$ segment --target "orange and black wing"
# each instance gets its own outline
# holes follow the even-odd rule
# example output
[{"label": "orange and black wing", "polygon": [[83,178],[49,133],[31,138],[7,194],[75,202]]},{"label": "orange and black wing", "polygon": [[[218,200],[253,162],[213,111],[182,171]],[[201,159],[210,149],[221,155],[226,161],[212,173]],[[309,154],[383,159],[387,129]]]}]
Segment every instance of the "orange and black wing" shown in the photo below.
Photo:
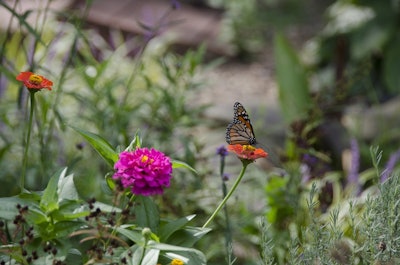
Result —
[{"label": "orange and black wing", "polygon": [[254,145],[256,141],[255,135],[248,115],[245,109],[241,103],[237,102],[234,105],[234,118],[232,122],[227,126],[226,133],[226,142],[229,144]]}]

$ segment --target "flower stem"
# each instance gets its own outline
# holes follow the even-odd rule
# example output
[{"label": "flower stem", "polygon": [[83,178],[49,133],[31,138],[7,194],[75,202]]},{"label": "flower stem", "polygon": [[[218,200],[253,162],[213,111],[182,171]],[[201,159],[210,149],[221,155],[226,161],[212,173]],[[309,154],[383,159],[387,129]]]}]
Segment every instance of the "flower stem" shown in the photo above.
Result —
[{"label": "flower stem", "polygon": [[35,105],[35,100],[34,96],[36,91],[30,91],[30,112],[29,116],[28,125],[27,137],[26,139],[24,152],[23,161],[22,171],[20,181],[20,186],[21,192],[23,192],[25,188],[25,180],[27,167],[28,155],[28,151],[30,143],[30,139],[33,121],[33,116]]},{"label": "flower stem", "polygon": [[225,197],[219,205],[214,212],[202,227],[202,228],[206,228],[209,224],[215,217],[222,208],[226,203],[227,201],[231,196],[237,187],[245,173],[248,163],[243,163],[243,166],[239,175],[232,187]]},{"label": "flower stem", "polygon": [[[227,207],[225,206],[223,210],[224,210],[224,214],[226,223],[225,235],[225,239],[226,257],[230,258],[232,253],[231,249],[232,241],[231,228],[229,216]],[[225,159],[225,155],[221,155],[220,158],[220,173],[222,187],[223,197],[224,199],[227,194],[227,189],[226,180],[224,176]]]}]

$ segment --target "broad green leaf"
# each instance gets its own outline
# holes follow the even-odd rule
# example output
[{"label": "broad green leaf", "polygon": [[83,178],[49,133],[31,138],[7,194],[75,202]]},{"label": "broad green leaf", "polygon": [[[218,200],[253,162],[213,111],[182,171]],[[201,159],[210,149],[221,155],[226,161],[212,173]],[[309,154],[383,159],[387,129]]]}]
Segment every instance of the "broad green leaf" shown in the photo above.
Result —
[{"label": "broad green leaf", "polygon": [[185,226],[185,225],[195,217],[195,215],[189,215],[191,216],[184,217],[177,220],[172,221],[160,227],[159,236],[162,242],[166,242],[166,241],[171,234]]},{"label": "broad green leaf", "polygon": [[19,214],[19,212],[16,206],[18,203],[21,207],[28,206],[29,210],[27,212],[26,219],[30,222],[35,224],[45,222],[47,219],[46,215],[38,208],[37,198],[37,194],[33,193],[25,193],[18,195],[18,197],[12,197],[0,198],[0,219],[13,220],[15,216]]},{"label": "broad green leaf", "polygon": [[166,254],[163,254],[171,259],[176,258],[178,258],[185,262],[183,263],[186,265],[205,265],[206,263],[206,259],[204,255],[201,251],[192,248],[188,248],[172,245],[161,243],[157,243],[153,241],[152,241],[148,243],[148,248],[151,248],[158,249]]},{"label": "broad green leaf", "polygon": [[60,221],[62,222],[58,222],[54,225],[55,237],[57,238],[61,238],[66,237],[72,233],[73,232],[78,230],[83,227],[86,223],[85,222],[71,221]]},{"label": "broad green leaf", "polygon": [[130,227],[117,227],[116,230],[119,233],[123,235],[137,244],[144,241],[143,237],[140,231],[128,229]]},{"label": "broad green leaf", "polygon": [[83,136],[100,155],[112,168],[118,159],[118,153],[114,151],[112,147],[105,139],[98,135],[79,128],[69,125],[72,128]]},{"label": "broad green leaf", "polygon": [[69,249],[65,260],[64,263],[67,264],[81,264],[83,259],[82,254],[79,249],[75,248],[71,248],[73,249]]},{"label": "broad green leaf", "polygon": [[191,227],[188,226],[183,229],[177,231],[169,237],[168,238],[167,243],[169,244],[182,246],[187,247],[191,247],[206,234],[212,230],[212,229],[209,228]]},{"label": "broad green leaf", "polygon": [[131,263],[137,265],[142,265],[141,262],[141,260],[143,256],[145,249],[141,246],[136,245],[130,248],[132,257]]},{"label": "broad green leaf", "polygon": [[22,206],[24,206],[24,201],[17,197],[6,197],[4,198],[0,198],[0,219],[11,220],[13,220],[16,216],[18,213],[17,204],[19,204]]},{"label": "broad green leaf", "polygon": [[308,84],[305,70],[294,50],[289,44],[282,34],[276,34],[274,42],[274,54],[277,71],[277,78],[279,89],[279,97],[282,111],[285,121],[289,124],[304,117],[312,106],[312,103],[308,88]]},{"label": "broad green leaf", "polygon": [[90,213],[89,211],[71,212],[64,212],[58,211],[56,212],[51,216],[58,220],[68,221],[69,220],[76,220],[76,219],[85,217],[89,215]]},{"label": "broad green leaf", "polygon": [[175,168],[184,168],[188,169],[197,174],[197,171],[193,168],[187,164],[181,161],[173,160],[172,161],[172,167]]},{"label": "broad green leaf", "polygon": [[49,221],[48,218],[40,209],[34,208],[31,207],[27,213],[26,218],[27,219],[29,223],[33,223],[33,224],[37,225],[41,224],[46,223]]},{"label": "broad green leaf", "polygon": [[[161,250],[155,249],[146,249],[145,253],[143,257],[138,260],[137,261],[137,257],[132,257],[132,264],[149,265],[156,265],[159,257],[160,251]],[[140,249],[138,249],[138,253],[141,253],[139,252],[144,250]],[[141,259],[141,263],[140,264],[140,259]]]},{"label": "broad green leaf", "polygon": [[32,203],[37,204],[41,200],[43,192],[24,192],[20,194],[17,196],[25,202],[23,203]]},{"label": "broad green leaf", "polygon": [[59,206],[59,210],[52,213],[52,216],[55,220],[60,221],[65,221],[76,220],[77,218],[81,218],[89,215],[90,211],[87,210],[87,207],[85,207],[78,202],[76,201],[66,201],[64,200]]},{"label": "broad green leaf", "polygon": [[119,208],[112,205],[110,205],[100,202],[97,201],[93,204],[95,209],[98,208],[103,212],[107,212],[109,213],[114,212],[119,213],[123,211]]},{"label": "broad green leaf", "polygon": [[66,168],[58,170],[52,177],[51,177],[47,186],[45,190],[44,191],[42,198],[40,202],[40,206],[43,211],[47,213],[49,213],[58,208],[58,191],[57,193],[59,179],[64,177],[66,173]]},{"label": "broad green leaf", "polygon": [[73,179],[73,175],[71,174],[67,176],[64,173],[60,178],[58,184],[58,197],[59,202],[63,200],[78,200],[79,196],[74,183]]},{"label": "broad green leaf", "polygon": [[159,219],[159,214],[157,206],[151,198],[143,196],[138,196],[136,200],[136,207],[134,208],[137,222],[138,225],[143,228],[146,227],[150,228],[153,233],[157,233],[158,231]]}]

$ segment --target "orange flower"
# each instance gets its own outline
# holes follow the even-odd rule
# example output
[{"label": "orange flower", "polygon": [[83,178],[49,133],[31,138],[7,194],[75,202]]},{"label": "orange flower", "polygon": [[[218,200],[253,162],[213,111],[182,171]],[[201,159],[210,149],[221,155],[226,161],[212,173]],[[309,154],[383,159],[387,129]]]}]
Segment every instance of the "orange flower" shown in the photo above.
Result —
[{"label": "orange flower", "polygon": [[233,145],[228,145],[227,149],[232,152],[236,154],[241,160],[248,160],[252,162],[253,161],[259,158],[266,157],[268,156],[268,153],[266,152],[261,148],[256,148],[250,145],[244,145],[237,144]]},{"label": "orange flower", "polygon": [[21,72],[16,78],[16,80],[21,81],[23,82],[26,87],[30,90],[40,90],[44,88],[49,90],[53,90],[52,89],[53,82],[40,75],[35,74],[31,72]]}]

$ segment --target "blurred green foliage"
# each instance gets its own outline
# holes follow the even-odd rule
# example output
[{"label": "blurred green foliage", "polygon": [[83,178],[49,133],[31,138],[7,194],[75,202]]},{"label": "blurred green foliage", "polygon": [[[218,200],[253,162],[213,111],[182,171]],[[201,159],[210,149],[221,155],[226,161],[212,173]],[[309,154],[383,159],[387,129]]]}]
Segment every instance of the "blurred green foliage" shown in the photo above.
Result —
[{"label": "blurred green foliage", "polygon": [[313,10],[314,1],[306,0],[308,1],[285,0],[280,1],[268,0],[251,0],[247,1],[233,0],[208,0],[209,5],[220,8],[225,10],[223,23],[224,29],[222,38],[227,39],[234,47],[236,53],[239,58],[246,60],[263,51],[266,45],[268,45],[272,39],[274,31],[292,26],[295,24],[306,22],[309,18],[310,10]]},{"label": "blurred green foliage", "polygon": [[313,78],[319,81],[314,89],[325,93],[325,99],[337,104],[351,100],[358,97],[362,97],[369,102],[373,103],[382,102],[393,96],[398,94],[400,81],[397,74],[392,70],[397,68],[399,57],[397,48],[399,44],[399,29],[398,25],[399,11],[399,1],[383,1],[379,2],[373,1],[337,1],[327,8],[327,22],[323,30],[310,41],[305,57],[308,65],[312,71]]},{"label": "blurred green foliage", "polygon": [[[127,146],[133,136],[139,131],[145,140],[145,144],[163,148],[166,153],[172,153],[177,158],[183,158],[195,152],[196,143],[188,130],[197,120],[202,108],[188,104],[190,92],[198,89],[200,84],[196,79],[197,67],[201,64],[204,48],[200,47],[197,51],[190,51],[182,55],[172,54],[156,41],[149,43],[140,37],[136,37],[130,43],[141,50],[134,57],[130,56],[131,50],[124,40],[116,31],[112,40],[106,40],[95,31],[81,28],[80,24],[74,24],[76,17],[71,13],[70,20],[63,21],[51,20],[42,28],[34,29],[25,22],[26,16],[17,16],[21,21],[22,29],[28,28],[28,35],[20,32],[2,34],[1,44],[2,64],[2,94],[1,101],[2,139],[1,152],[4,158],[0,161],[2,169],[1,178],[4,182],[0,190],[0,194],[5,195],[15,194],[17,190],[14,185],[15,177],[19,173],[20,164],[18,158],[24,137],[18,133],[24,130],[26,117],[27,95],[25,88],[16,86],[15,74],[23,70],[38,71],[45,75],[55,83],[54,91],[42,94],[38,99],[37,113],[34,134],[40,141],[34,141],[30,153],[29,170],[27,179],[29,188],[42,189],[55,169],[61,165],[75,171],[78,189],[86,197],[101,192],[99,176],[104,175],[109,169],[94,159],[92,150],[85,145],[76,133],[67,128],[65,124],[73,125],[97,133],[108,139],[114,148],[118,145]],[[12,9],[7,3],[2,3],[3,8]],[[110,41],[117,47],[111,48]],[[88,41],[95,38],[96,42]]]},{"label": "blurred green foliage", "polygon": [[[395,167],[399,163],[394,158],[399,146],[398,119],[369,138],[363,138],[362,128],[344,127],[342,120],[352,118],[346,111],[350,105],[374,106],[378,107],[399,95],[400,81],[397,72],[399,61],[399,29],[400,1],[356,1],[338,0],[315,3],[311,1],[209,1],[209,3],[226,9],[225,25],[240,58],[255,58],[248,55],[258,55],[274,40],[274,53],[281,110],[290,131],[285,139],[285,146],[281,153],[282,163],[285,173],[270,174],[266,187],[267,208],[261,244],[264,264],[371,264],[376,261],[394,265],[397,261],[387,250],[379,252],[379,240],[368,237],[356,223],[364,223],[362,211],[370,211],[369,221],[380,223],[381,217],[375,213],[380,208],[374,203],[364,204],[364,199],[371,195],[372,201],[380,200],[381,187],[389,184],[378,185],[381,170],[374,175],[369,157],[370,142],[384,149],[382,160],[391,159],[389,164]],[[302,50],[293,32],[300,28],[300,24],[305,21],[326,26],[319,28],[308,28],[315,31]],[[363,192],[350,191],[349,170],[357,170],[357,184]],[[385,196],[386,203],[396,205],[398,200],[394,197]],[[381,228],[368,226],[368,233],[377,234]],[[350,141],[358,142],[358,150],[350,150]],[[387,216],[392,216],[392,209],[380,206]],[[355,200],[349,212],[335,209],[349,209],[350,200]],[[391,231],[382,232],[381,238],[397,232]],[[369,126],[381,126],[378,120]],[[309,186],[313,181],[318,187]],[[387,218],[392,222],[398,217]],[[354,227],[349,228],[349,219]],[[326,15],[323,23],[321,14]],[[311,190],[311,198],[307,198]],[[317,10],[321,12],[312,14]]]}]

